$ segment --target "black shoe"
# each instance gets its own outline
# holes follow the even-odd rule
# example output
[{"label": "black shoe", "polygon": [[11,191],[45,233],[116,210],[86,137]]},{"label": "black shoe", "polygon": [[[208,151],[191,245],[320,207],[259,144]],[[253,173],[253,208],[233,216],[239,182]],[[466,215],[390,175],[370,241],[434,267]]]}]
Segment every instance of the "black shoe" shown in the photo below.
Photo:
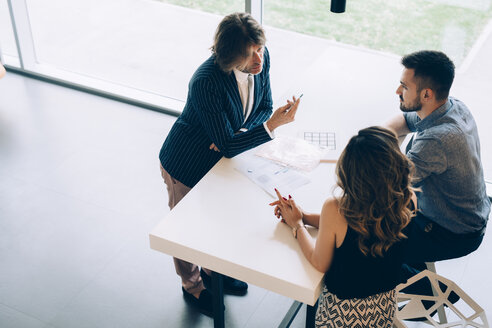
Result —
[{"label": "black shoe", "polygon": [[[402,319],[405,321],[420,322],[424,322],[429,320],[425,317],[418,317],[416,318],[412,318]],[[430,315],[430,317],[432,317],[437,313],[437,309],[436,311],[433,311]],[[399,306],[398,310],[400,311],[406,306],[404,305],[400,306]]]},{"label": "black shoe", "polygon": [[[448,297],[448,301],[454,304],[460,300],[460,298],[455,292],[451,291],[450,295]],[[435,303],[436,302],[432,301],[423,300],[422,303],[423,304],[425,309],[428,309],[432,307]],[[419,318],[415,318],[403,319],[406,321],[410,321],[419,322],[428,321],[426,317],[417,317]],[[446,291],[448,287],[444,284],[440,282],[439,281],[439,286],[442,292],[446,292]],[[430,315],[430,317],[434,317],[438,310],[434,310]],[[403,305],[398,308],[399,312],[400,311],[404,308],[405,305]],[[446,303],[444,303],[444,308],[448,307]]]},{"label": "black shoe", "polygon": [[[223,281],[224,292],[228,294],[236,295],[241,296],[247,294],[248,284],[242,281],[232,278],[228,276],[222,275]],[[211,288],[211,277],[208,275],[201,268],[200,274],[204,283],[207,288]]]},{"label": "black shoe", "polygon": [[198,309],[202,313],[210,317],[213,317],[213,301],[212,294],[206,289],[202,290],[200,294],[198,299],[192,294],[187,292],[182,286],[183,296],[187,302]]}]

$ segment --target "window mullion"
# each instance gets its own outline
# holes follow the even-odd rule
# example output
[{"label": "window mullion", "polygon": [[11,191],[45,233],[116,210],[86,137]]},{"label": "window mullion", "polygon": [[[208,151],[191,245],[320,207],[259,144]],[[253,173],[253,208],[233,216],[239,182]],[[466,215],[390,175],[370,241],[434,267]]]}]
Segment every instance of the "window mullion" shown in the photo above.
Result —
[{"label": "window mullion", "polygon": [[21,68],[25,70],[33,71],[36,63],[36,57],[33,39],[26,1],[24,0],[7,0],[8,5],[15,39]]},{"label": "window mullion", "polygon": [[261,24],[263,24],[263,0],[245,0],[245,11],[249,13]]}]

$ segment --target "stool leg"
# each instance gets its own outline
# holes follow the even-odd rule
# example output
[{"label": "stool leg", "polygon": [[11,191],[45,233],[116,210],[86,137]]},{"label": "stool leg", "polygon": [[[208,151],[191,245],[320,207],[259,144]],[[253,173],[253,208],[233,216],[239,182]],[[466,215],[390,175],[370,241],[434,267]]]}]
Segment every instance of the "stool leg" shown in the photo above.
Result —
[{"label": "stool leg", "polygon": [[[440,305],[442,306],[438,307],[437,311],[440,323],[443,324],[447,323],[447,319],[444,307],[444,305]],[[436,273],[435,263],[433,262],[426,262],[427,269],[432,272],[435,273]],[[438,296],[438,294],[433,285],[432,286],[433,295],[435,296]]]}]

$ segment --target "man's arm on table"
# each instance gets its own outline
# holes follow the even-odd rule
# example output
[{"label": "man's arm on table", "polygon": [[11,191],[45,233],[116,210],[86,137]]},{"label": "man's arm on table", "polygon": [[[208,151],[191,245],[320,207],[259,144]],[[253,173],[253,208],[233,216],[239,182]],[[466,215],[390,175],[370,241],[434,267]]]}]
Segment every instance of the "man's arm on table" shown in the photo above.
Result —
[{"label": "man's arm on table", "polygon": [[405,118],[403,114],[399,114],[394,117],[384,124],[385,127],[394,131],[397,135],[399,142],[399,144],[401,144],[407,135],[411,132],[406,122]]}]

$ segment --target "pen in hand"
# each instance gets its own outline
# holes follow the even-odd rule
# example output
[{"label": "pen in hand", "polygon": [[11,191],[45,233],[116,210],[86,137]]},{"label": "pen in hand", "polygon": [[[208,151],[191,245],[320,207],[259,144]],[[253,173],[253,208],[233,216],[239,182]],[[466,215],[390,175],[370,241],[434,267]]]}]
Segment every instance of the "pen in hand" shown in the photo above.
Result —
[{"label": "pen in hand", "polygon": [[[293,102],[290,107],[286,110],[285,109],[285,113],[286,113],[291,109],[294,104]],[[303,94],[303,92],[296,100],[296,101],[302,98]]]}]

